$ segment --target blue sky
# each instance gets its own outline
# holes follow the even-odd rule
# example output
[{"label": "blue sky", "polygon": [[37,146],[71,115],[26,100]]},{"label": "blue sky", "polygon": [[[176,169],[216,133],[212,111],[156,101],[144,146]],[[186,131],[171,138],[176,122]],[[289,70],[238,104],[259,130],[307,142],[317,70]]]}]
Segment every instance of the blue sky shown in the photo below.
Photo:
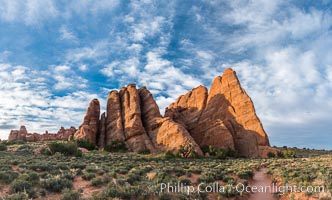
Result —
[{"label": "blue sky", "polygon": [[82,121],[87,105],[91,99],[97,97],[105,107],[108,91],[132,83],[148,87],[154,95],[162,111],[180,95],[201,84],[209,87],[214,77],[221,74],[225,68],[230,67],[236,70],[242,84],[255,103],[256,110],[270,138],[272,145],[324,148],[331,149],[332,91],[332,2],[328,0],[313,1],[309,0],[287,1],[244,0],[160,1],[145,0],[139,1],[101,0],[64,1],[40,0],[0,0],[0,138],[7,138],[10,129],[18,129],[21,124],[26,125],[29,132],[57,131],[60,126],[78,126]]}]

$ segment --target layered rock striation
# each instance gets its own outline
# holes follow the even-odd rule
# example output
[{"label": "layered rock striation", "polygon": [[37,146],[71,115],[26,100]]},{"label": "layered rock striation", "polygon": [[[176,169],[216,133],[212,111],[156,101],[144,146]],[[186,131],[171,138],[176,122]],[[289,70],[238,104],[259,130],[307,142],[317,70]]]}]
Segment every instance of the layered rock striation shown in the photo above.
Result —
[{"label": "layered rock striation", "polygon": [[210,145],[214,146],[218,149],[231,149],[244,156],[249,157],[260,157],[267,154],[265,153],[270,150],[269,140],[258,117],[255,112],[253,102],[241,86],[235,72],[231,69],[226,69],[223,75],[216,77],[212,84],[209,93],[207,88],[203,86],[199,86],[186,94],[181,96],[167,108],[164,117],[160,114],[159,108],[150,92],[144,87],[137,89],[135,84],[131,84],[126,87],[122,87],[119,91],[114,90],[109,93],[106,112],[100,116],[100,102],[96,99],[92,100],[85,115],[83,123],[75,134],[75,139],[85,138],[102,148],[115,142],[124,142],[129,150],[137,152],[148,150],[153,153],[163,152],[168,150],[173,151],[177,150],[182,146],[189,144],[194,147],[195,152],[202,156],[201,147]]}]

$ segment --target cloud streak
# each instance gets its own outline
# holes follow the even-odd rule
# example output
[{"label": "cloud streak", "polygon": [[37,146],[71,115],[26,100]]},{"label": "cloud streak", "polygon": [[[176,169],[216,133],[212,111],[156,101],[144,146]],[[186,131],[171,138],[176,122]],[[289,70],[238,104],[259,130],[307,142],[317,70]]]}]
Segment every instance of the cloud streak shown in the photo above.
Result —
[{"label": "cloud streak", "polygon": [[[33,122],[32,117],[27,113],[37,113],[42,124],[58,125],[53,121],[69,124],[71,119],[75,124],[80,121],[89,97],[106,97],[109,89],[119,88],[130,83],[147,86],[153,93],[162,111],[181,94],[201,84],[209,86],[214,77],[221,74],[226,67],[232,67],[236,70],[242,84],[254,101],[258,114],[271,138],[271,143],[278,145],[302,145],[314,140],[313,147],[331,148],[328,143],[317,144],[331,139],[328,135],[331,131],[326,121],[331,121],[332,101],[332,15],[330,2],[305,3],[296,1],[243,1],[239,0],[219,1],[183,2],[140,1],[132,0],[125,3],[121,1],[84,1],[79,4],[75,1],[62,2],[56,1],[4,1],[0,1],[0,37],[0,54],[3,100],[0,107],[6,113],[1,119],[0,127],[11,127],[14,123]],[[315,132],[321,132],[325,140],[315,140]],[[284,139],[295,134],[300,142]],[[21,95],[7,94],[11,91]],[[37,123],[32,128],[39,130]],[[14,121],[6,125],[5,121]]]}]

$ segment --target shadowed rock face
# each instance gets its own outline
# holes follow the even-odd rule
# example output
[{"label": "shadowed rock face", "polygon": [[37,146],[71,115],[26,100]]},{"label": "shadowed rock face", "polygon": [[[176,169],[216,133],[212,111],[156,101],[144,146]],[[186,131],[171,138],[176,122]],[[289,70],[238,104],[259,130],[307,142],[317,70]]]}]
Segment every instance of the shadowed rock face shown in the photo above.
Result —
[{"label": "shadowed rock face", "polygon": [[202,155],[200,147],[207,145],[211,145],[221,149],[231,149],[236,151],[240,154],[249,157],[259,157],[269,151],[269,141],[260,121],[256,114],[252,101],[241,86],[235,72],[231,69],[226,69],[223,75],[216,77],[211,86],[210,92],[203,86],[199,86],[186,94],[181,96],[166,109],[165,117],[161,116],[159,108],[150,92],[144,87],[137,89],[135,84],[131,84],[126,87],[121,88],[120,91],[111,91],[108,97],[107,104],[107,110],[99,120],[100,110],[99,101],[95,99],[91,102],[88,109],[83,123],[75,135],[76,139],[81,138],[85,138],[95,143],[101,148],[112,143],[112,141],[118,141],[125,142],[129,150],[138,152],[144,150],[149,150],[154,153],[159,152],[163,152],[168,150],[175,151],[186,144],[191,143],[198,154]]}]

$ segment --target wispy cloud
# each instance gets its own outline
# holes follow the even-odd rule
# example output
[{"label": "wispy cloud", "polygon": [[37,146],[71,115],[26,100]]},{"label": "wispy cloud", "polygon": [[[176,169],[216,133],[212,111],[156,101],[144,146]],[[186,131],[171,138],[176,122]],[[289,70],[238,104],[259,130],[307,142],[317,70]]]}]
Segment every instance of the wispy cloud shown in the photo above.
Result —
[{"label": "wispy cloud", "polygon": [[[62,96],[58,96],[52,93],[49,87],[49,82],[53,79],[57,80],[57,77],[53,77],[46,71],[36,71],[24,66],[16,66],[9,64],[0,64],[0,108],[3,114],[0,119],[0,126],[2,127],[0,133],[0,138],[6,138],[8,134],[13,127],[17,128],[21,125],[26,125],[31,131],[44,132],[47,125],[49,131],[54,132],[61,126],[79,125],[80,122],[90,99],[98,97],[98,95],[79,90],[79,86],[71,85],[67,87],[75,87],[75,91]],[[54,68],[54,73],[63,73],[71,70],[66,66],[59,66]]]},{"label": "wispy cloud", "polygon": [[[55,118],[69,123],[67,115],[76,122],[83,118],[77,110],[85,104],[84,100],[98,94],[106,98],[108,88],[118,88],[124,85],[135,82],[140,86],[146,85],[154,95],[162,111],[180,95],[200,84],[209,86],[214,77],[221,74],[226,67],[232,67],[236,69],[242,84],[254,101],[258,114],[271,138],[271,144],[283,144],[287,135],[303,132],[302,141],[314,140],[307,130],[315,130],[326,133],[331,131],[327,123],[317,123],[331,120],[332,103],[332,56],[332,23],[331,2],[327,1],[304,3],[300,1],[266,1],[262,0],[248,1],[234,0],[220,1],[204,0],[199,2],[155,1],[143,1],[133,0],[126,2],[115,0],[96,1],[86,0],[81,2],[73,1],[6,1],[0,0],[0,37],[1,87],[2,97],[5,103],[0,105],[5,114],[0,119],[0,127],[10,127],[14,124],[3,122],[34,121],[26,113],[38,113],[43,124],[52,124]],[[37,123],[32,123],[34,128],[39,131]],[[8,95],[9,91],[21,95]],[[34,106],[39,109],[33,111]]]}]

